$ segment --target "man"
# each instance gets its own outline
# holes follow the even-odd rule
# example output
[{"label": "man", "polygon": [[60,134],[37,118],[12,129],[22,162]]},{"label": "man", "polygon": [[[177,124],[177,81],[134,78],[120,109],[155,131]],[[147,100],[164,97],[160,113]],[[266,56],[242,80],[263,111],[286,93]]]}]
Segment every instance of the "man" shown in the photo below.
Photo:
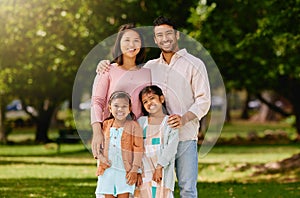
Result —
[{"label": "man", "polygon": [[181,33],[176,30],[175,24],[167,18],[161,16],[154,20],[154,41],[162,52],[159,58],[147,62],[144,67],[151,68],[152,83],[160,86],[164,93],[166,99],[167,109],[171,115],[168,121],[169,125],[174,128],[179,128],[179,143],[177,151],[175,164],[178,183],[180,190],[180,197],[188,198],[197,197],[198,161],[197,143],[199,126],[199,120],[206,115],[210,107],[211,102],[210,97],[210,88],[206,69],[204,63],[199,59],[190,54],[184,49],[179,49],[178,42]]},{"label": "man", "polygon": [[[206,115],[210,107],[211,102],[210,87],[207,72],[204,63],[198,58],[190,54],[184,49],[179,49],[178,42],[180,38],[180,32],[176,30],[176,25],[169,19],[161,16],[153,21],[154,29],[154,41],[161,50],[161,54],[159,58],[147,62],[144,67],[151,69],[152,83],[159,86],[163,91],[165,98],[168,112],[171,114],[167,123],[173,128],[179,128],[179,142],[175,161],[176,173],[180,190],[180,197],[189,198],[197,198],[198,160],[197,144],[199,125],[199,120]],[[103,70],[109,63],[104,61],[99,64],[97,73]]]}]

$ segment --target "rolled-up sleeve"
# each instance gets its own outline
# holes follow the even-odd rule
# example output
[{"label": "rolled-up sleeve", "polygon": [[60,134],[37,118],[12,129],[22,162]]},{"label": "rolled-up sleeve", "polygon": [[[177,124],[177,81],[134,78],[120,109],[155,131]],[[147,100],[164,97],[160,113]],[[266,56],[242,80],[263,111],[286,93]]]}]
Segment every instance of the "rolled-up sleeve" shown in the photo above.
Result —
[{"label": "rolled-up sleeve", "polygon": [[206,69],[204,63],[201,61],[199,61],[199,67],[194,67],[193,72],[193,79],[191,82],[191,86],[194,93],[194,100],[195,102],[190,106],[189,111],[195,114],[199,120],[206,115],[210,107],[211,103],[211,97],[209,81]]}]

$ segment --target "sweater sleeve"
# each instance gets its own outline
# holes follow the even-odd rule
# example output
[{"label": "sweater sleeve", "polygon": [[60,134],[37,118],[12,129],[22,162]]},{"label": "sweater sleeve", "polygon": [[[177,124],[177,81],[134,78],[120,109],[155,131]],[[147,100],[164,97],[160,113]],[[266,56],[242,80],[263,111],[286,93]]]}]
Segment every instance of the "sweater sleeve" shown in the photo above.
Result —
[{"label": "sweater sleeve", "polygon": [[108,92],[110,84],[110,79],[109,74],[107,71],[106,73],[97,75],[96,76],[94,80],[93,88],[92,89],[91,108],[91,124],[95,123],[96,122],[103,122],[103,115],[104,109],[106,106],[108,96]]},{"label": "sweater sleeve", "polygon": [[172,159],[176,157],[175,156],[177,152],[177,148],[179,140],[179,138],[178,129],[172,129],[166,125],[164,134],[166,133],[168,134],[163,136],[166,137],[164,141],[165,141],[164,145],[163,146],[161,154],[158,157],[158,164],[162,165],[164,167],[168,166]]},{"label": "sweater sleeve", "polygon": [[141,169],[142,164],[143,150],[144,152],[143,143],[143,138],[142,129],[137,122],[132,122],[134,123],[133,126],[133,153],[134,156],[132,170],[133,171],[137,172],[140,167]]}]

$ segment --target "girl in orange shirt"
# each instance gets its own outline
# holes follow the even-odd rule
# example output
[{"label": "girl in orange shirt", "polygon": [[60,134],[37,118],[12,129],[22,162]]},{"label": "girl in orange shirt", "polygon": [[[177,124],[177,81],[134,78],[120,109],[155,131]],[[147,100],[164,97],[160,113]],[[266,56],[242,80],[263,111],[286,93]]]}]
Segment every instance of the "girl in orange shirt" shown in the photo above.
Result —
[{"label": "girl in orange shirt", "polygon": [[[138,123],[134,119],[134,115],[131,111],[131,102],[130,97],[126,92],[118,91],[112,94],[109,100],[109,107],[110,115],[103,123],[104,147],[100,156],[101,160],[97,170],[98,180],[96,192],[96,196],[100,197],[105,194],[105,198],[111,198],[115,197],[122,198],[128,198],[130,194],[133,194],[135,189],[135,184],[137,181],[137,172],[141,167],[143,151],[143,145],[142,130]],[[107,160],[108,163],[101,163]]]}]

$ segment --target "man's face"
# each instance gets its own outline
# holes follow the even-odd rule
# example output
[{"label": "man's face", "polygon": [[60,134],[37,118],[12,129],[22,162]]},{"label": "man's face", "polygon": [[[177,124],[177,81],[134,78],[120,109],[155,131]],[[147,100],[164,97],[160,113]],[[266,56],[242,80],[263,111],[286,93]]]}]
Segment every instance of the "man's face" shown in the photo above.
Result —
[{"label": "man's face", "polygon": [[174,30],[173,27],[172,27],[168,25],[159,25],[161,26],[156,26],[154,29],[154,38],[155,42],[162,51],[166,53],[174,52],[178,51],[178,45],[177,41],[179,38],[179,32]]}]

